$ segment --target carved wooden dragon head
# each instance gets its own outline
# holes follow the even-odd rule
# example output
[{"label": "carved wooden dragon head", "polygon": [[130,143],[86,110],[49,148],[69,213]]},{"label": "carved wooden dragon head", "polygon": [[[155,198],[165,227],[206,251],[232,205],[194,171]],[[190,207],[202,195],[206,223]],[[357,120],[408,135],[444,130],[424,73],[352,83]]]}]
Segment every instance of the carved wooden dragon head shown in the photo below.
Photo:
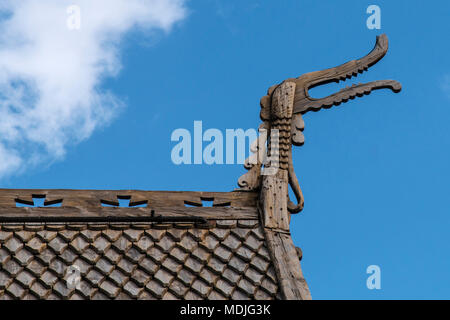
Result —
[{"label": "carved wooden dragon head", "polygon": [[[354,85],[345,88],[324,98],[316,99],[310,97],[308,90],[315,87],[333,82],[345,81],[362,73],[382,59],[388,51],[388,37],[383,34],[377,37],[374,49],[361,59],[350,61],[337,67],[305,74],[297,78],[290,78],[277,85],[270,87],[266,96],[261,99],[261,111],[260,115],[263,122],[262,127],[269,130],[276,129],[280,131],[280,138],[278,150],[280,161],[280,169],[289,171],[289,182],[297,200],[297,205],[288,200],[288,210],[292,213],[297,213],[303,209],[303,196],[293,169],[291,149],[291,145],[303,145],[304,139],[302,132],[304,127],[301,115],[311,111],[317,111],[321,109],[339,105],[355,98],[370,94],[373,90],[384,89],[390,89],[396,93],[401,92],[401,84],[394,80],[380,80],[362,84]],[[239,179],[238,185],[245,190],[254,190],[259,188],[261,184],[261,171],[262,163],[251,164],[247,161],[245,167],[250,171]]]}]

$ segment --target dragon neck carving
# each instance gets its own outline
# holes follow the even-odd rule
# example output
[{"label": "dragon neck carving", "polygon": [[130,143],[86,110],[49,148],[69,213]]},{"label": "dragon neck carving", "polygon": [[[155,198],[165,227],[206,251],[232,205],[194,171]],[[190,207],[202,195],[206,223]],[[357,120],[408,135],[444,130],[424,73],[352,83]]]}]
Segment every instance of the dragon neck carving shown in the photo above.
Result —
[{"label": "dragon neck carving", "polygon": [[[298,213],[303,209],[304,201],[301,189],[293,167],[292,152],[292,145],[301,146],[304,142],[303,130],[304,126],[302,115],[310,111],[318,111],[323,108],[328,108],[339,105],[355,98],[370,94],[373,90],[384,89],[390,89],[396,93],[401,92],[401,84],[393,80],[381,80],[350,86],[322,99],[311,98],[308,93],[308,89],[321,85],[333,82],[345,81],[365,71],[383,58],[388,51],[388,40],[385,34],[378,36],[374,49],[367,55],[360,59],[350,61],[337,67],[320,71],[305,74],[297,78],[288,79],[277,85],[270,87],[266,96],[262,97],[260,117],[263,122],[259,129],[267,130],[268,134],[262,136],[252,145],[251,150],[254,154],[246,162],[244,166],[250,171],[239,178],[238,184],[241,190],[260,190],[263,180],[265,167],[274,167],[274,156],[277,160],[276,164],[277,170],[287,170],[287,180],[296,198],[296,203],[292,202],[287,194],[287,208],[290,213]],[[272,138],[274,131],[278,134],[275,144]],[[266,156],[261,158],[261,154]],[[268,161],[264,159],[272,159]]]}]

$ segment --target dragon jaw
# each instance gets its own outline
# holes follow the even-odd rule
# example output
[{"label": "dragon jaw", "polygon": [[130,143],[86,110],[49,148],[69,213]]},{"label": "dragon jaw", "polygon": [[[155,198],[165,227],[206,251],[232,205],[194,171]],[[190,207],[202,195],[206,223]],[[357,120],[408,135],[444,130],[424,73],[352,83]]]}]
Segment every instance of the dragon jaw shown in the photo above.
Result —
[{"label": "dragon jaw", "polygon": [[329,108],[355,98],[356,96],[360,97],[370,94],[373,90],[384,89],[390,89],[396,93],[400,92],[402,87],[400,83],[394,80],[380,80],[362,84],[354,85],[343,89],[329,96],[319,99],[314,99],[309,96],[308,90],[315,87],[329,83],[334,82],[338,83],[357,76],[362,73],[382,59],[388,51],[388,40],[387,35],[383,34],[378,37],[374,49],[367,55],[360,59],[350,61],[337,67],[320,71],[305,74],[295,79],[288,79],[284,81],[291,81],[296,83],[296,89],[294,101],[294,113],[304,114],[309,111],[317,111],[323,108]]}]

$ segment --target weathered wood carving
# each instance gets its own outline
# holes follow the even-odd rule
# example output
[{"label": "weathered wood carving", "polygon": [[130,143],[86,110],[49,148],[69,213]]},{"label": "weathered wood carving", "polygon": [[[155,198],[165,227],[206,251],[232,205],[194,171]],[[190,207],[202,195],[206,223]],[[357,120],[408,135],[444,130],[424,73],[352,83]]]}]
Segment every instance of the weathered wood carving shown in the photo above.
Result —
[{"label": "weathered wood carving", "polygon": [[[308,112],[339,105],[355,98],[370,94],[372,90],[383,89],[390,89],[396,93],[401,91],[401,84],[393,80],[380,80],[363,84],[353,85],[322,99],[314,99],[309,96],[308,90],[317,86],[333,82],[345,81],[365,71],[384,57],[388,49],[388,38],[384,34],[377,37],[376,45],[369,54],[358,60],[353,60],[334,68],[305,74],[297,78],[291,78],[269,88],[267,95],[261,98],[261,110],[260,117],[264,123],[259,127],[268,130],[267,148],[266,152],[264,144],[259,141],[258,147],[253,146],[255,153],[270,153],[278,157],[277,172],[270,174],[264,173],[264,169],[268,167],[275,167],[272,160],[264,162],[260,157],[247,161],[245,167],[250,170],[237,181],[242,190],[256,190],[261,189],[260,201],[265,220],[266,226],[274,229],[289,230],[289,213],[299,213],[303,208],[304,202],[302,192],[293,167],[292,154],[292,144],[300,147],[304,142],[303,130],[304,126],[302,115]],[[296,198],[296,204],[289,199],[287,188],[289,183]],[[276,144],[271,141],[274,130],[279,138]],[[272,201],[267,201],[269,197]]]}]

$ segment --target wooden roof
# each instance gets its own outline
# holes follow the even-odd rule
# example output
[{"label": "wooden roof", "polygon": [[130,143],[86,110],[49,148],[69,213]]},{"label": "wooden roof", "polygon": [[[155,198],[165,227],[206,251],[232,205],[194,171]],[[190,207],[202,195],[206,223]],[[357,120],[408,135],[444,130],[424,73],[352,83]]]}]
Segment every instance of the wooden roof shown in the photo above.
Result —
[{"label": "wooden roof", "polygon": [[[183,192],[72,190],[0,190],[0,299],[259,299],[309,298],[309,292],[302,276],[298,256],[289,234],[276,234],[263,226],[257,204],[258,192]],[[75,285],[67,285],[74,277],[78,279]],[[33,199],[40,199],[40,207],[36,207]],[[125,200],[127,208],[118,199]]]}]

